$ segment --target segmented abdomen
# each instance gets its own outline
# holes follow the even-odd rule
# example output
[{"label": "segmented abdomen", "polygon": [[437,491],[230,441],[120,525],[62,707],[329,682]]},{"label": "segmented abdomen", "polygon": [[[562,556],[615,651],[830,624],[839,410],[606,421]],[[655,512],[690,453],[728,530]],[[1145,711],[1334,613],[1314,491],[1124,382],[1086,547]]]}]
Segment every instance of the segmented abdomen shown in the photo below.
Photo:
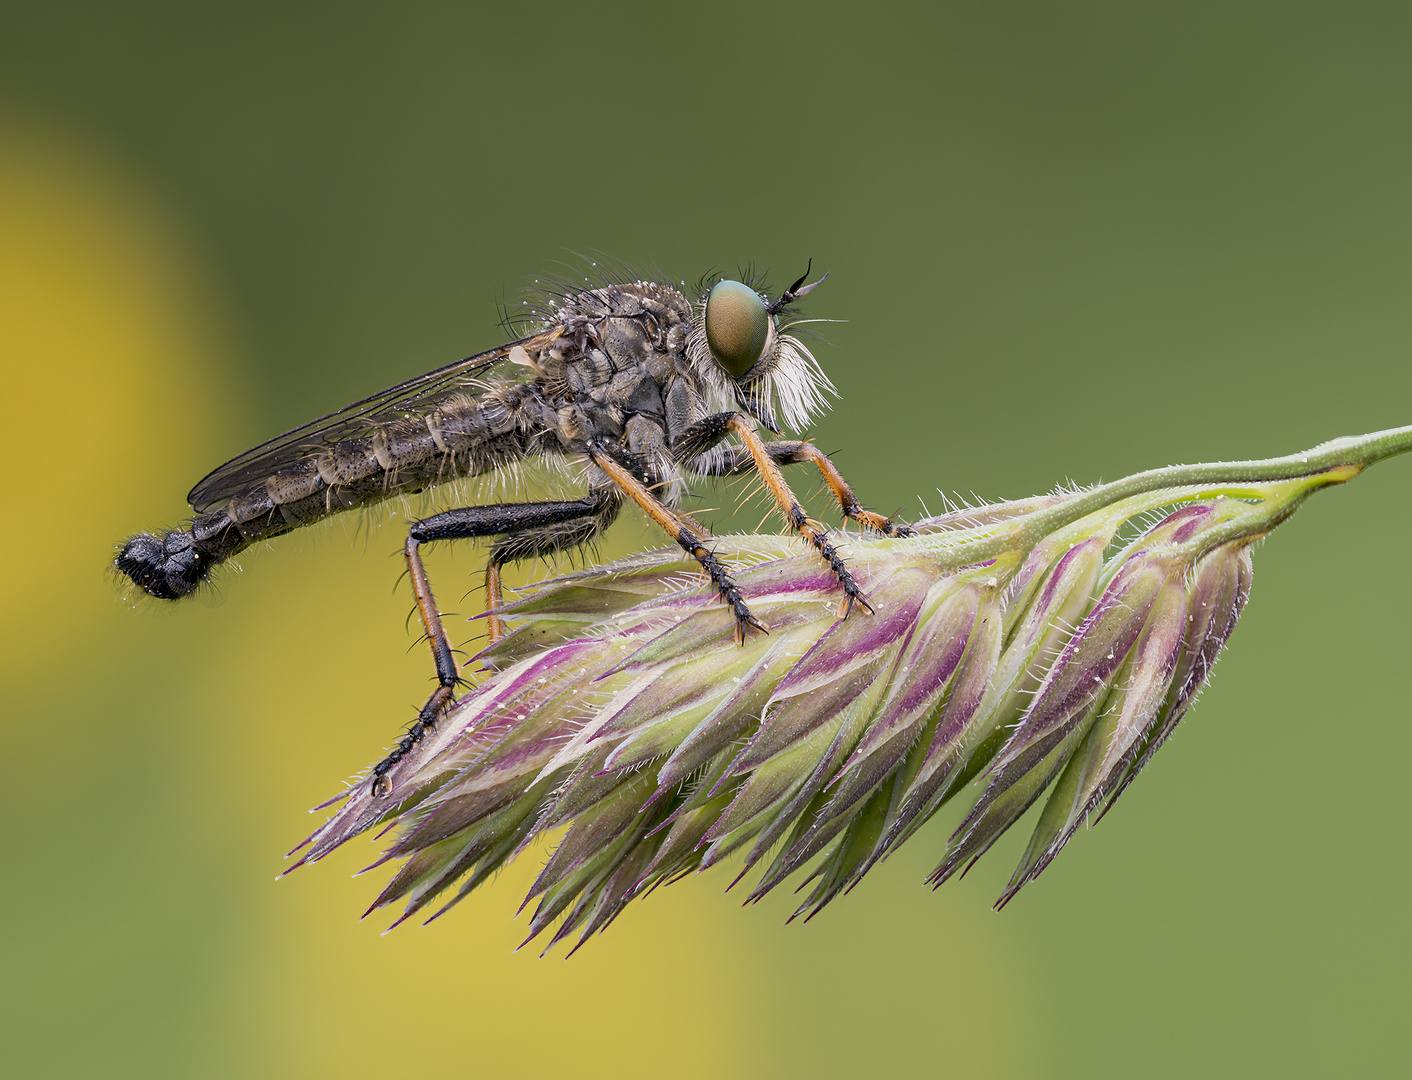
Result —
[{"label": "segmented abdomen", "polygon": [[342,440],[320,450],[311,450],[305,459],[271,474],[264,482],[232,495],[221,508],[195,518],[190,533],[204,558],[217,563],[258,540],[274,537],[344,510],[369,505],[399,494],[414,493],[447,480],[485,473],[524,456],[528,448],[516,416],[531,391],[518,385],[484,398],[453,399],[427,417],[413,417],[389,423],[368,436]]}]

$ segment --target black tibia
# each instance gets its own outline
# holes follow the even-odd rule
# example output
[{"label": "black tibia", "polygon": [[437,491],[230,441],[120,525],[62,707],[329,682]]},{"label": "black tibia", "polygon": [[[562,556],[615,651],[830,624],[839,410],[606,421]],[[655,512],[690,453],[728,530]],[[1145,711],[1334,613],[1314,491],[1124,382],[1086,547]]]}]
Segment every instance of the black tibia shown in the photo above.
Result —
[{"label": "black tibia", "polygon": [[581,519],[592,518],[602,513],[610,501],[600,497],[588,496],[579,500],[497,504],[460,508],[442,512],[417,522],[409,529],[409,535],[420,543],[424,542],[504,535],[542,529]]},{"label": "black tibia", "polygon": [[392,752],[373,769],[373,795],[383,797],[392,789],[386,774],[419,743],[454,699],[455,689],[460,680],[455,656],[440,617],[419,550],[422,543],[493,536],[502,537],[492,551],[487,582],[493,579],[498,589],[498,566],[504,562],[550,553],[585,542],[611,523],[621,504],[617,496],[607,493],[578,500],[488,505],[453,509],[422,520],[411,526],[404,550],[421,623],[432,652],[439,684]]},{"label": "black tibia", "polygon": [[743,643],[747,628],[753,628],[765,632],[765,627],[753,616],[724,564],[704,544],[705,537],[699,535],[680,520],[676,514],[655,498],[639,474],[643,471],[641,461],[613,444],[601,443],[591,448],[590,453],[596,465],[688,553],[697,560],[735,617],[737,640]]}]

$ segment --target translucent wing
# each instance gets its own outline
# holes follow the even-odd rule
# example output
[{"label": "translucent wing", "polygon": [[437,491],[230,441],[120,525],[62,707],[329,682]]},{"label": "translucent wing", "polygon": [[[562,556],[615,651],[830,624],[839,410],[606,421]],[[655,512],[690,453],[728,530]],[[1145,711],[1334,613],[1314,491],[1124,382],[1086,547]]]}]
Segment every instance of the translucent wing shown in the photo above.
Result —
[{"label": "translucent wing", "polygon": [[260,483],[278,471],[306,460],[311,453],[346,439],[367,434],[381,424],[413,414],[427,414],[451,395],[464,392],[491,367],[505,360],[516,346],[532,353],[552,343],[563,331],[555,327],[538,334],[517,340],[455,362],[392,387],[273,438],[223,464],[197,483],[187,497],[192,509],[200,514],[215,508],[235,494]]}]

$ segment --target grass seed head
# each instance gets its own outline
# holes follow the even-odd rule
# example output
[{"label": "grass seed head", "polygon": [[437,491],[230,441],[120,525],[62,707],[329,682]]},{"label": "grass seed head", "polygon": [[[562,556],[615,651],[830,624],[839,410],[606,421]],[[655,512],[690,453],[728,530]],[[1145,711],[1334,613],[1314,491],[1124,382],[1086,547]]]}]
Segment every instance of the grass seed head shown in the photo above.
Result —
[{"label": "grass seed head", "polygon": [[839,542],[873,609],[838,618],[836,579],[816,559],[779,536],[731,536],[711,540],[716,555],[734,566],[741,596],[769,631],[737,644],[734,619],[683,565],[679,550],[656,551],[542,582],[499,611],[515,631],[481,654],[478,682],[388,775],[392,794],[378,799],[364,779],[303,846],[302,865],[376,825],[393,834],[382,860],[401,864],[372,907],[400,904],[402,916],[438,916],[538,838],[563,833],[529,893],[531,939],[555,926],[550,944],[576,934],[578,945],[655,887],[735,856],[756,900],[801,871],[807,890],[795,914],[813,917],[951,800],[980,789],[930,877],[938,885],[979,857],[1048,791],[1032,837],[999,905],[1043,871],[1081,825],[1106,813],[1175,728],[1206,681],[1250,593],[1252,546],[1315,489],[1356,476],[1357,468],[1338,462],[1250,477],[1251,462],[1229,467],[1235,479],[1214,484],[1208,465],[1143,475],[1100,488],[960,510],[919,523],[913,537]]}]

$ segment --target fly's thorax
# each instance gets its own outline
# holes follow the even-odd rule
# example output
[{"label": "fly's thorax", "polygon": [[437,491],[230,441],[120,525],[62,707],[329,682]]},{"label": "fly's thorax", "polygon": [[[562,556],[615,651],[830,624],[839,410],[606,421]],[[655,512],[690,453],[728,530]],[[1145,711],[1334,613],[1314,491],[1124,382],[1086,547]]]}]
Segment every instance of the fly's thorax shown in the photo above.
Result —
[{"label": "fly's thorax", "polygon": [[591,291],[571,298],[556,312],[563,334],[533,359],[537,385],[553,418],[546,424],[565,452],[581,452],[593,439],[623,440],[645,446],[667,438],[667,396],[682,371],[692,311],[684,296],[669,287],[645,283],[628,283]]},{"label": "fly's thorax", "polygon": [[656,283],[638,282],[611,285],[567,298],[554,315],[562,334],[540,357],[546,379],[552,385],[559,368],[596,352],[607,359],[616,372],[632,367],[644,367],[660,386],[673,364],[664,358],[684,355],[693,317],[692,304],[677,290]]},{"label": "fly's thorax", "polygon": [[644,416],[661,428],[665,412],[663,387],[654,376],[653,353],[646,358],[614,356],[605,349],[596,346],[579,355],[566,359],[560,366],[545,364],[546,376],[542,383],[544,408],[554,416],[547,426],[555,432],[564,451],[580,451],[595,438],[615,440],[621,438],[630,420]]}]

